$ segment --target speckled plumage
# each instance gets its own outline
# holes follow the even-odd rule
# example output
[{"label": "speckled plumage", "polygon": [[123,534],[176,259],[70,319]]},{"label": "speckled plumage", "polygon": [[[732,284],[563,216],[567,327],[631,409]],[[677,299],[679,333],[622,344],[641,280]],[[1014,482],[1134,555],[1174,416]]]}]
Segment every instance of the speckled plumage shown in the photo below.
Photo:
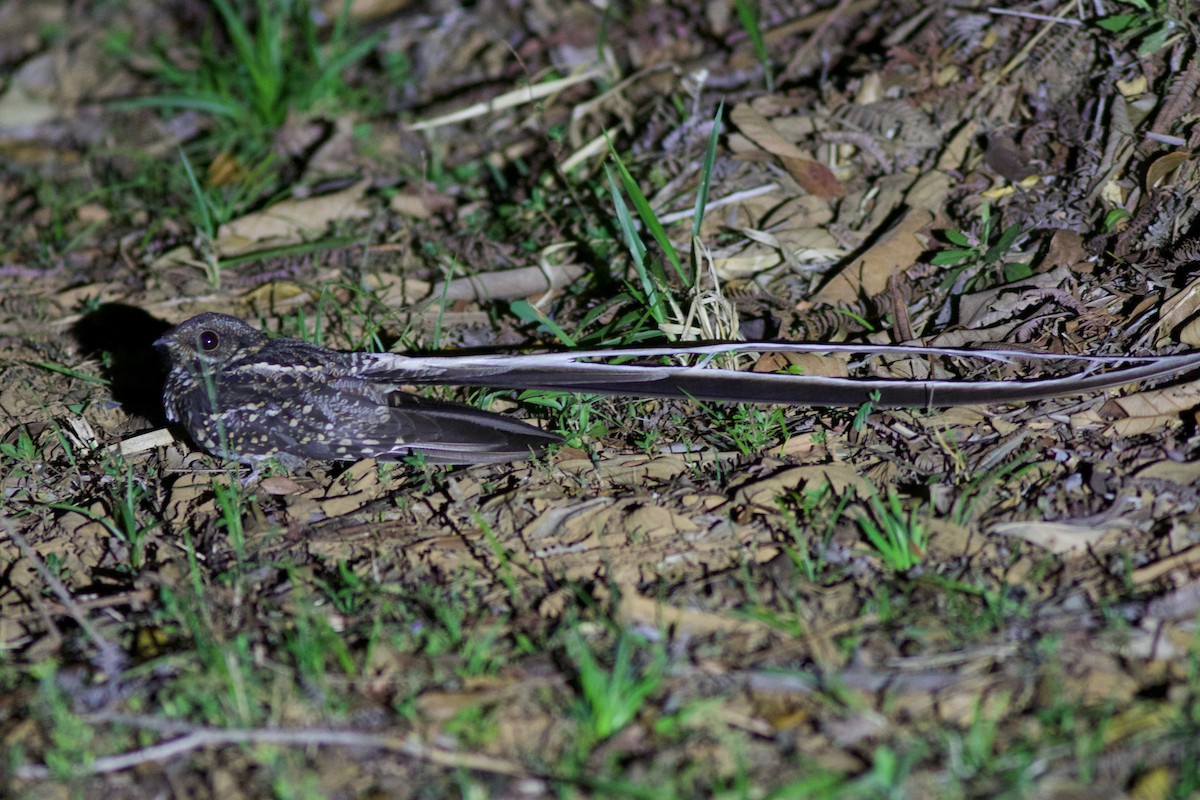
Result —
[{"label": "speckled plumage", "polygon": [[272,456],[291,469],[308,460],[356,460],[369,457],[391,460],[419,452],[431,463],[490,463],[522,459],[560,438],[553,434],[499,415],[456,404],[426,400],[402,391],[392,355],[333,351],[294,339],[269,337],[233,316],[205,312],[171,329],[155,343],[165,352],[170,367],[164,387],[164,406],[169,420],[182,426],[197,445],[209,453],[252,466]]}]

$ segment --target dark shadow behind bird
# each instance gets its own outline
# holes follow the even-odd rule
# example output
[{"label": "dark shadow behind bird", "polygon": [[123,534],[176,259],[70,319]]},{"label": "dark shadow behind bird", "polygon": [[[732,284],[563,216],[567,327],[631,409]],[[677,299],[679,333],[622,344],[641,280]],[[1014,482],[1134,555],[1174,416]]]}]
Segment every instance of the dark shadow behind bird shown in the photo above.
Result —
[{"label": "dark shadow behind bird", "polygon": [[107,303],[81,317],[72,327],[70,332],[84,356],[101,360],[101,375],[109,381],[112,396],[129,414],[143,417],[156,426],[165,425],[166,419],[162,403],[162,392],[166,369],[153,342],[170,328],[169,324],[136,307],[117,303]]}]

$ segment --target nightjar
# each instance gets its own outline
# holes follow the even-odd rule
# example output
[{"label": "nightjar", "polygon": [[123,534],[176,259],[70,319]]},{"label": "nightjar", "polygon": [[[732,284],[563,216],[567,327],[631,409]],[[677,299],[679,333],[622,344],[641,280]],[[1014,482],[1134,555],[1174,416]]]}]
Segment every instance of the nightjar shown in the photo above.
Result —
[{"label": "nightjar", "polygon": [[391,460],[418,453],[431,463],[495,463],[525,458],[562,438],[556,434],[495,414],[457,404],[427,400],[401,390],[405,375],[396,369],[397,355],[334,351],[291,338],[271,338],[235,317],[212,312],[200,314],[173,328],[154,343],[166,354],[169,369],[162,396],[168,420],[182,426],[197,445],[211,454],[252,466],[273,457],[292,470],[307,460],[356,460],[370,457]]}]

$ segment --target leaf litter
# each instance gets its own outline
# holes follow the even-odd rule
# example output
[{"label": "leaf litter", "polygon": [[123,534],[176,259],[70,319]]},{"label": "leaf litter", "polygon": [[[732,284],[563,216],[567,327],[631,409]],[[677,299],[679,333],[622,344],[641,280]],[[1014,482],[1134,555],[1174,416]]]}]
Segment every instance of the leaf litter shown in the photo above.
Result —
[{"label": "leaf litter", "polygon": [[[709,795],[736,784],[789,794],[956,796],[1079,793],[1167,798],[1195,793],[1196,401],[1188,380],[1027,403],[912,410],[783,408],[777,417],[672,400],[585,399],[555,419],[574,436],[545,461],[465,470],[325,464],[251,488],[181,442],[128,444],[163,421],[116,381],[124,368],[154,382],[132,318],[112,306],[141,308],[159,325],[215,308],[341,347],[538,347],[557,343],[529,316],[520,322],[503,301],[523,300],[570,333],[629,319],[610,300],[627,266],[621,249],[595,247],[614,215],[600,184],[611,139],[662,220],[688,221],[717,104],[727,109],[700,239],[745,337],[887,346],[1024,348],[1067,356],[1147,356],[1185,351],[1196,344],[1197,31],[1185,2],[1013,7],[896,1],[761,5],[756,13],[768,66],[730,3],[656,4],[606,16],[589,4],[483,4],[442,14],[398,7],[370,20],[376,56],[347,69],[378,105],[296,114],[270,144],[276,176],[228,206],[221,239],[200,238],[185,188],[150,189],[147,176],[220,125],[198,112],[106,107],[105,102],[159,92],[147,31],[158,31],[169,64],[195,65],[192,10],[152,2],[71,9],[52,19],[75,36],[44,37],[46,4],[14,4],[0,113],[3,213],[4,532],[0,537],[6,697],[0,732],[22,792],[50,776],[89,795],[214,792],[233,797],[301,783],[330,796],[448,792]],[[897,572],[855,520],[901,534],[909,512],[928,529],[918,566]],[[874,365],[870,377],[977,380],[978,368],[901,357]],[[214,188],[254,173],[247,153],[225,143],[204,177]],[[645,697],[622,729],[606,736],[598,673],[617,697]],[[1025,359],[982,373],[997,381],[1060,378]],[[770,368],[843,376],[855,365],[791,361],[776,354]],[[125,663],[97,672],[98,640],[120,642]],[[64,602],[17,541],[25,538],[75,604]],[[665,223],[679,253],[692,251],[684,226]],[[899,520],[880,501],[892,488],[904,502]]]}]

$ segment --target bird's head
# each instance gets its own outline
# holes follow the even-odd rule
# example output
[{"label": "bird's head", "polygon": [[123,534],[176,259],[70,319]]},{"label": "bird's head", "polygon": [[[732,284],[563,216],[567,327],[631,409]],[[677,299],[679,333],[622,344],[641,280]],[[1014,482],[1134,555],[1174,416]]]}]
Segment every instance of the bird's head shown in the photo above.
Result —
[{"label": "bird's head", "polygon": [[156,347],[163,351],[172,365],[225,363],[236,357],[255,352],[268,343],[269,339],[266,335],[236,317],[214,312],[206,312],[191,318],[171,329],[153,343]]}]

